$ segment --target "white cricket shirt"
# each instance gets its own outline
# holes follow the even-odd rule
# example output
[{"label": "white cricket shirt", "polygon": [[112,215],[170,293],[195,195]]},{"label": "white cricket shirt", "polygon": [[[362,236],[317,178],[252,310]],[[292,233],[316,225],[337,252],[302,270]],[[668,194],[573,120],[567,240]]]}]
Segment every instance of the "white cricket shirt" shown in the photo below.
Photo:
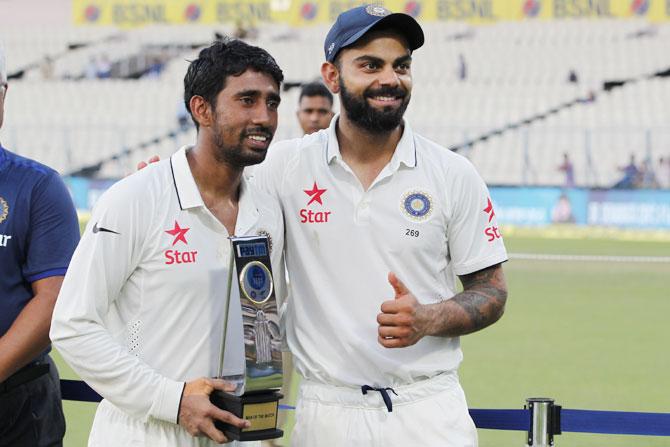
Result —
[{"label": "white cricket shirt", "polygon": [[273,145],[266,160],[255,170],[253,181],[280,200],[286,227],[286,260],[291,286],[286,322],[287,342],[295,357],[298,371],[305,377],[319,382],[348,386],[372,385],[389,386],[411,383],[443,372],[456,370],[462,359],[459,338],[425,337],[414,346],[398,349],[386,349],[377,342],[377,318],[382,302],[395,296],[386,276],[393,271],[422,303],[435,303],[451,298],[456,292],[456,275],[469,274],[506,260],[507,256],[486,186],[468,160],[414,133],[407,123],[392,159],[366,192],[341,157],[335,130],[337,116],[329,128],[307,136]]},{"label": "white cricket shirt", "polygon": [[[204,376],[213,378],[218,370],[226,297],[230,250],[227,229],[210,212],[204,204],[186,159],[186,149],[182,148],[169,159],[152,165],[116,183],[100,198],[69,267],[54,311],[50,335],[55,345],[75,371],[108,401],[131,416],[143,420],[155,419],[176,422],[183,382]],[[271,258],[279,298],[283,292],[283,223],[279,207],[274,199],[243,179],[235,235],[268,235],[272,241]],[[226,373],[240,372],[243,367],[239,289],[233,286],[231,313],[226,354],[234,364],[229,368],[226,360]]]}]

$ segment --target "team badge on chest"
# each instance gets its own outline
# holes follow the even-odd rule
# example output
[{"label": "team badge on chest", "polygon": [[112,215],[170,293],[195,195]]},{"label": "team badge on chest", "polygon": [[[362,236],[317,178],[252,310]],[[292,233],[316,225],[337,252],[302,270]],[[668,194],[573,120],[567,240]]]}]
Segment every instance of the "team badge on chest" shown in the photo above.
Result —
[{"label": "team badge on chest", "polygon": [[268,238],[268,244],[270,253],[272,253],[273,245],[273,241],[272,236],[269,231],[268,231],[264,229],[260,229],[256,232],[258,236],[264,236]]},{"label": "team badge on chest", "polygon": [[404,217],[413,222],[425,222],[432,216],[434,207],[433,200],[430,194],[426,192],[418,190],[411,190],[402,195],[400,203],[400,210]]},{"label": "team badge on chest", "polygon": [[2,223],[7,217],[9,213],[9,206],[6,200],[2,197],[0,197],[0,223]]}]

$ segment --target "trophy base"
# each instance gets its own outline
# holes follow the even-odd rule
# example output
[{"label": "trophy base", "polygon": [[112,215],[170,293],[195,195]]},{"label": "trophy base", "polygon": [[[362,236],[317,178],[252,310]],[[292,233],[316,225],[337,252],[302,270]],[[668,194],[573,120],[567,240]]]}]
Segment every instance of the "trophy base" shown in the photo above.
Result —
[{"label": "trophy base", "polygon": [[215,391],[210,396],[210,401],[217,407],[234,414],[238,417],[248,420],[252,425],[248,428],[242,429],[220,421],[215,421],[216,428],[223,432],[229,440],[246,441],[262,440],[279,438],[283,436],[283,430],[277,429],[278,401],[284,396],[276,390],[265,390],[237,396],[225,392]]}]

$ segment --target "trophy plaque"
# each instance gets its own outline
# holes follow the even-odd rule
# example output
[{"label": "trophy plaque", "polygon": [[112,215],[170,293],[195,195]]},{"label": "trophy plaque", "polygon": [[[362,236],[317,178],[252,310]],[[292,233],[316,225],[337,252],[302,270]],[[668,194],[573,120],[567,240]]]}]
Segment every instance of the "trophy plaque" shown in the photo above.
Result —
[{"label": "trophy plaque", "polygon": [[[210,399],[213,404],[222,409],[251,422],[251,427],[241,429],[217,420],[214,425],[231,440],[247,441],[271,439],[283,436],[283,430],[277,429],[278,401],[283,397],[278,390],[282,384],[282,364],[279,319],[270,259],[269,242],[267,236],[252,236],[248,237],[231,237],[231,254],[228,279],[227,298],[218,377],[237,384],[237,390],[231,393],[216,391],[211,394]],[[243,339],[245,363],[243,374],[229,375],[223,373],[230,312],[230,306],[238,305],[234,289],[239,290],[239,304],[241,308],[243,334],[239,334],[239,339]]]}]

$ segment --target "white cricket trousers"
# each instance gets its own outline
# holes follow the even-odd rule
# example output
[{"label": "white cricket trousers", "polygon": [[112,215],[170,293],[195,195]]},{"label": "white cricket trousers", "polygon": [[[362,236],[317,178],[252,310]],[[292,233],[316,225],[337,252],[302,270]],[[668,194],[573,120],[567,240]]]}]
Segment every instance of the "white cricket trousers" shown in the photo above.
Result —
[{"label": "white cricket trousers", "polygon": [[477,435],[476,428],[468,412],[467,403],[456,372],[441,374],[433,378],[412,384],[394,387],[396,394],[388,390],[392,403],[392,413],[388,410],[379,391],[369,391],[363,396],[361,389],[326,385],[307,380],[301,382],[295,416],[296,421],[291,438],[294,447],[477,447]]},{"label": "white cricket trousers", "polygon": [[[96,412],[88,443],[88,447],[209,447],[221,445],[205,437],[193,437],[179,425],[157,420],[152,420],[146,423],[130,416],[116,407],[106,400],[102,400]],[[233,447],[260,447],[260,442],[246,442],[242,443],[234,441],[223,445]]]}]

